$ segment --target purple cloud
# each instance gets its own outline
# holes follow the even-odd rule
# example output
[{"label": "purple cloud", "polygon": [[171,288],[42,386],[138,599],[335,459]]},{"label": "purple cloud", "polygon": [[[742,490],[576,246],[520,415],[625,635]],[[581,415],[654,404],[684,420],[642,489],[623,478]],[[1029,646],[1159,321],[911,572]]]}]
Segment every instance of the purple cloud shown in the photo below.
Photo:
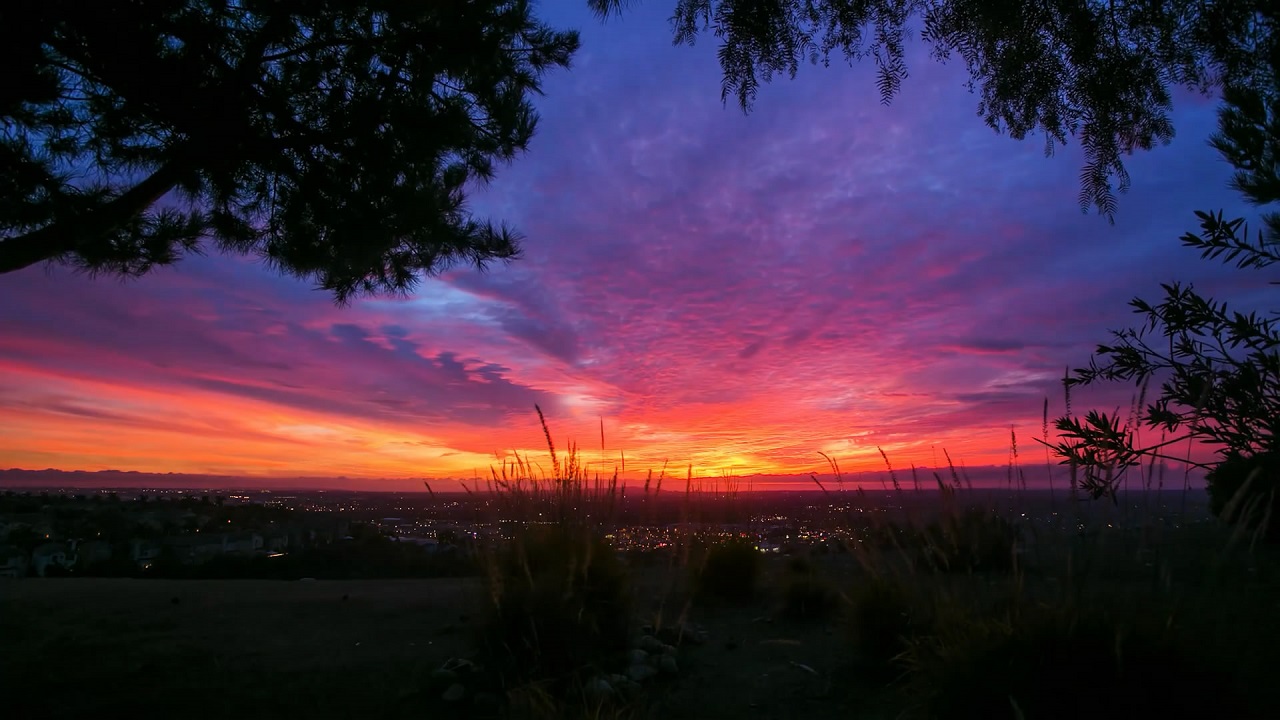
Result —
[{"label": "purple cloud", "polygon": [[[1247,210],[1225,186],[1230,171],[1203,142],[1215,125],[1214,105],[1193,94],[1177,93],[1176,141],[1127,160],[1134,181],[1114,225],[1075,206],[1080,149],[1071,145],[1045,160],[1041,143],[1000,137],[981,123],[959,67],[933,64],[919,43],[912,50],[912,76],[889,108],[877,103],[871,66],[814,68],[766,87],[750,117],[719,103],[719,71],[712,46],[670,48],[663,8],[645,5],[621,21],[599,26],[579,12],[564,18],[584,30],[584,50],[574,69],[551,77],[532,149],[473,197],[476,213],[514,223],[527,237],[523,259],[482,274],[461,269],[424,283],[412,299],[368,299],[338,310],[324,294],[237,257],[195,258],[130,284],[34,269],[0,278],[0,416],[21,409],[25,428],[74,421],[86,436],[140,419],[115,407],[131,392],[164,390],[173,402],[148,405],[152,423],[197,430],[180,411],[185,397],[226,404],[219,431],[263,443],[254,461],[286,466],[308,439],[233,421],[234,407],[278,409],[284,426],[363,428],[343,466],[352,476],[407,474],[410,461],[389,448],[433,450],[412,458],[415,475],[456,475],[494,452],[539,448],[533,404],[548,412],[557,433],[591,441],[601,416],[636,470],[666,459],[716,472],[794,472],[822,467],[817,451],[848,452],[851,462],[878,463],[877,443],[902,463],[930,464],[935,446],[946,445],[980,463],[1001,460],[1012,424],[1038,434],[1043,397],[1060,413],[1062,368],[1081,365],[1110,329],[1132,324],[1128,298],[1157,296],[1160,282],[1179,279],[1258,303],[1266,278],[1202,261],[1176,239],[1195,226],[1193,209]],[[64,443],[41,450],[73,467],[93,465],[94,448]],[[1124,404],[1133,389],[1116,387],[1081,393],[1078,403]],[[140,469],[157,470],[170,460],[139,447]],[[70,383],[87,397],[65,396]]]}]

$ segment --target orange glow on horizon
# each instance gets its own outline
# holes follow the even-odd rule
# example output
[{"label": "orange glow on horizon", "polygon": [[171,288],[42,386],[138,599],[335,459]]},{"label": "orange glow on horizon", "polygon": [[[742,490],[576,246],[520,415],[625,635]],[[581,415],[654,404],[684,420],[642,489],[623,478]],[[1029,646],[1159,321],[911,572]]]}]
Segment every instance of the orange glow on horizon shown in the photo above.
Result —
[{"label": "orange glow on horizon", "polygon": [[[759,487],[812,487],[809,473],[834,480],[824,454],[838,461],[847,482],[878,484],[888,475],[883,452],[903,484],[913,468],[980,467],[1002,484],[1014,427],[1022,465],[1032,483],[1063,472],[1038,443],[1046,395],[1049,421],[1063,413],[1062,368],[1082,366],[1111,329],[1130,326],[1132,293],[1159,292],[1152,273],[1261,294],[1266,283],[1169,248],[1192,206],[1232,207],[1229,169],[1203,141],[1218,125],[1213,105],[1179,105],[1179,149],[1133,158],[1133,189],[1114,225],[1074,211],[1079,179],[1070,159],[1046,163],[1040,144],[1012,142],[973,119],[973,98],[951,69],[927,61],[891,108],[864,101],[875,66],[774,86],[751,114],[727,113],[714,91],[722,75],[713,55],[700,65],[672,46],[661,23],[651,28],[583,22],[591,60],[548,81],[537,136],[523,155],[466,198],[477,219],[509,223],[528,239],[521,259],[480,273],[462,265],[422,281],[410,297],[362,298],[341,309],[307,280],[279,275],[251,256],[192,255],[133,282],[89,278],[62,266],[34,267],[0,276],[0,468],[128,471],[275,478],[347,478],[352,486],[422,488],[419,479],[480,479],[516,455],[549,472],[552,462],[534,407],[541,406],[560,457],[574,444],[587,472],[641,483],[650,471],[672,480],[758,477]],[[1074,409],[1129,407],[1133,387],[1073,389]],[[626,122],[599,122],[600,106]]]},{"label": "orange glow on horizon", "polygon": [[[512,417],[502,427],[478,428],[456,425],[410,430],[385,423],[344,419],[193,389],[178,394],[159,389],[49,373],[36,368],[0,363],[1,370],[40,390],[41,395],[0,421],[4,466],[92,471],[125,470],[154,473],[188,473],[260,477],[345,477],[351,480],[486,477],[506,459],[518,454],[546,472],[552,463],[533,409],[524,418]],[[836,421],[819,419],[805,428],[799,411],[788,416],[778,407],[753,427],[734,426],[739,418],[764,416],[758,406],[746,403],[728,410],[653,412],[644,423],[605,417],[605,448],[600,448],[600,418],[547,418],[562,460],[574,444],[587,473],[641,482],[650,471],[683,481],[689,471],[699,480],[758,475],[830,475],[818,450],[836,457],[847,476],[885,470],[872,433],[863,444],[855,438],[811,444],[809,438],[838,433]],[[952,455],[974,465],[1002,462],[1004,455],[982,451],[985,443],[938,437]],[[883,445],[897,469],[931,464],[930,449],[910,442]]]}]

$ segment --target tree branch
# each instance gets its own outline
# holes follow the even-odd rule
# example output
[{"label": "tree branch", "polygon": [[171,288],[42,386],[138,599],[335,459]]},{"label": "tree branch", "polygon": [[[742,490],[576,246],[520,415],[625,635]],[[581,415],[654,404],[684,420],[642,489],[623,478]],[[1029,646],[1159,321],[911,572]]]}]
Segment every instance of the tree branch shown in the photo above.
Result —
[{"label": "tree branch", "polygon": [[135,186],[102,206],[76,217],[69,218],[18,236],[0,239],[0,274],[17,271],[43,261],[54,259],[75,251],[107,235],[152,205],[173,188],[179,175],[177,161],[170,160]]}]

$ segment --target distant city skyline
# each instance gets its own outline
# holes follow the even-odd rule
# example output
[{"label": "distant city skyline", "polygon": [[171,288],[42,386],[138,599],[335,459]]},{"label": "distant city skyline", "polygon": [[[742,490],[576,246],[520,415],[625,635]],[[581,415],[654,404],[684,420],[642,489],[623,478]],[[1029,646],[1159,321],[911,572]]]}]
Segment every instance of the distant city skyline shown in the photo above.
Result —
[{"label": "distant city skyline", "polygon": [[[517,453],[550,467],[534,404],[543,409],[559,453],[574,441],[594,472],[624,468],[629,482],[663,469],[680,484],[688,467],[697,475],[827,476],[825,452],[848,473],[883,473],[882,449],[903,479],[911,466],[944,465],[943,450],[958,463],[1004,471],[1015,431],[1022,464],[1043,487],[1042,404],[1048,397],[1050,420],[1064,410],[1060,379],[1114,329],[1132,325],[1131,296],[1156,297],[1160,283],[1179,279],[1239,307],[1263,296],[1267,279],[1203,260],[1177,242],[1201,208],[1254,217],[1227,185],[1231,170],[1204,142],[1217,124],[1212,99],[1176,92],[1173,144],[1126,158],[1134,188],[1120,197],[1115,225],[1076,207],[1081,151],[1074,143],[1046,159],[1041,137],[1017,142],[982,125],[961,64],[937,65],[917,40],[908,45],[911,75],[890,107],[879,105],[872,63],[811,69],[763,88],[751,116],[721,105],[715,46],[671,47],[666,7],[653,2],[601,26],[579,1],[537,9],[551,24],[583,30],[583,48],[572,69],[549,75],[539,105],[543,118],[529,151],[473,197],[478,216],[510,222],[526,236],[523,258],[482,275],[465,268],[425,282],[410,299],[365,299],[337,309],[328,295],[242,259],[210,254],[126,283],[36,267],[0,278],[0,467],[166,472],[257,478],[344,476],[353,488],[390,478],[479,477]],[[1128,408],[1134,388],[1118,386],[1077,392],[1073,408]]]}]

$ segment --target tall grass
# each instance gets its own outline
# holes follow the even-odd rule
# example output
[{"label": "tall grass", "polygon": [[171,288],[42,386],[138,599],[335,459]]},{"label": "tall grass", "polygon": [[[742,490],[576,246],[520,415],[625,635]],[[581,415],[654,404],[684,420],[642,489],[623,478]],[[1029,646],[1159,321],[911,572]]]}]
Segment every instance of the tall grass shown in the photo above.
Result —
[{"label": "tall grass", "polygon": [[570,445],[565,454],[558,453],[540,407],[537,412],[551,459],[551,474],[541,473],[529,459],[518,455],[492,470],[485,487],[471,487],[471,493],[484,496],[499,534],[481,548],[488,600],[478,639],[486,669],[508,697],[530,702],[530,697],[564,701],[590,676],[617,665],[627,649],[634,622],[629,571],[604,537],[620,510],[626,489],[615,474],[609,477],[589,476],[577,446]]},{"label": "tall grass", "polygon": [[[811,476],[818,489],[844,512],[837,524],[855,530],[844,542],[865,572],[846,592],[845,614],[851,655],[863,674],[882,678],[908,718],[993,717],[1018,718],[1097,717],[1267,716],[1268,683],[1263,678],[1276,657],[1274,633],[1262,640],[1239,620],[1267,614],[1265,603],[1250,600],[1253,587],[1276,589],[1275,583],[1261,576],[1269,497],[1237,491],[1224,519],[1250,514],[1227,529],[1216,523],[1193,523],[1187,513],[1185,485],[1181,510],[1152,505],[1164,499],[1164,467],[1151,462],[1139,467],[1133,488],[1123,483],[1114,513],[1108,499],[1095,504],[1080,497],[1072,467],[1068,514],[1061,513],[1048,454],[1049,518],[1027,518],[1025,497],[1030,484],[1018,450],[1016,430],[1012,430],[1004,492],[982,496],[944,448],[945,466],[932,472],[933,509],[872,514],[863,488],[848,489],[837,459],[823,454],[831,479]],[[905,494],[886,453],[878,449],[894,488],[885,503]],[[922,493],[919,469],[912,467],[910,495]],[[1252,679],[1233,681],[1232,671]],[[1206,621],[1220,615],[1237,621]],[[1243,472],[1236,485],[1249,482]]]},{"label": "tall grass", "polygon": [[[650,607],[637,606],[629,565],[608,542],[613,529],[628,522],[655,523],[664,511],[664,485],[671,485],[666,465],[646,476],[639,497],[627,502],[627,485],[618,478],[621,467],[608,476],[590,472],[579,447],[571,443],[563,453],[555,445],[546,417],[536,408],[550,463],[549,473],[525,456],[516,454],[492,469],[483,486],[477,481],[466,489],[489,513],[480,523],[496,529],[496,536],[480,544],[481,564],[485,571],[486,610],[478,635],[484,665],[510,702],[536,717],[624,717],[638,713],[636,701],[602,703],[584,690],[591,678],[625,670],[628,647],[642,626],[648,633],[681,639],[692,607],[694,589],[715,587],[719,593],[740,580],[738,566],[717,561],[727,549],[711,542],[705,528],[749,521],[751,509],[741,496],[742,483],[734,478],[699,479],[687,468],[674,543],[661,555],[666,581],[647,595]],[[760,560],[752,543],[748,564]]]},{"label": "tall grass", "polygon": [[[1216,611],[1239,604],[1230,592],[1262,580],[1256,556],[1266,507],[1239,502],[1232,513],[1257,513],[1258,523],[1236,523],[1234,539],[1152,504],[1165,488],[1164,468],[1155,464],[1140,465],[1134,488],[1122,487],[1123,509],[1091,504],[1079,495],[1076,468],[1068,466],[1069,493],[1059,496],[1047,454],[1050,516],[1026,518],[1030,480],[1012,427],[1005,485],[991,492],[976,490],[963,465],[942,448],[943,467],[899,473],[886,450],[877,449],[885,468],[878,496],[845,476],[836,457],[823,454],[829,473],[810,477],[833,509],[823,529],[857,565],[856,580],[835,586],[813,562],[792,560],[778,588],[762,588],[766,558],[754,547],[761,534],[741,482],[728,478],[699,479],[688,466],[682,484],[663,467],[647,474],[629,503],[619,474],[589,474],[577,445],[560,453],[540,412],[551,472],[519,455],[492,469],[486,483],[470,489],[487,502],[503,540],[485,547],[489,608],[481,641],[503,688],[522,697],[536,697],[560,714],[589,712],[582,698],[583,681],[594,673],[615,671],[639,626],[654,634],[686,625],[694,614],[715,615],[725,600],[755,604],[776,597],[783,618],[796,621],[841,619],[850,660],[914,717],[964,717],[969,711],[1010,718],[1066,717],[1071,707],[1102,717],[1139,717],[1194,704],[1171,705],[1155,695],[1168,679],[1201,685],[1206,704],[1240,718],[1250,714],[1237,687],[1199,660],[1253,657],[1226,638],[1252,642],[1244,628],[1204,621]],[[657,581],[637,603],[628,566],[609,545],[606,537],[616,524],[656,525],[675,508],[679,530],[664,553],[647,561]],[[1245,617],[1257,616],[1252,605],[1238,611]],[[1047,438],[1047,401],[1042,432]]]}]

